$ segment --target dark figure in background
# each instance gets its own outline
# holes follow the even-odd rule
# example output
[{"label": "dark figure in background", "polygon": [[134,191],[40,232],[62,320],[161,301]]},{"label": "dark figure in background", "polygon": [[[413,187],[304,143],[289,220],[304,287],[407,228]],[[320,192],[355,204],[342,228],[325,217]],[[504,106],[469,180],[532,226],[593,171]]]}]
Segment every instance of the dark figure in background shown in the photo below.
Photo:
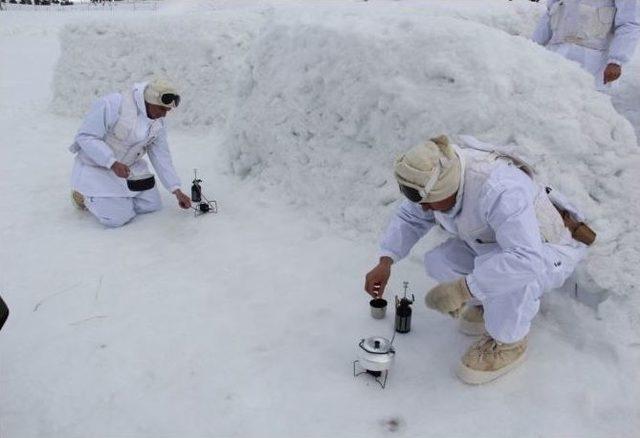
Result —
[{"label": "dark figure in background", "polygon": [[7,306],[0,296],[0,330],[1,330],[9,315],[9,310]]}]

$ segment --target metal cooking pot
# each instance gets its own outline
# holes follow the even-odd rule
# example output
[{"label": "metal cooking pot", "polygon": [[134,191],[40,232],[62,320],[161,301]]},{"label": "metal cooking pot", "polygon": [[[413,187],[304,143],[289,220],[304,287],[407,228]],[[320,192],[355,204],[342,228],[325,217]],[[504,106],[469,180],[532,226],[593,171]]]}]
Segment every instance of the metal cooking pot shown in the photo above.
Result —
[{"label": "metal cooking pot", "polygon": [[382,298],[375,298],[370,301],[370,309],[372,317],[376,319],[380,319],[384,318],[386,311],[387,305],[387,301]]},{"label": "metal cooking pot", "polygon": [[376,336],[363,339],[359,342],[358,358],[361,366],[367,370],[372,371],[384,371],[390,369],[394,361],[395,355],[395,351],[389,340],[383,337]]},{"label": "metal cooking pot", "polygon": [[128,188],[132,191],[143,191],[151,189],[155,186],[155,179],[153,174],[149,173],[139,174],[141,175],[129,176],[127,179],[127,184]]}]

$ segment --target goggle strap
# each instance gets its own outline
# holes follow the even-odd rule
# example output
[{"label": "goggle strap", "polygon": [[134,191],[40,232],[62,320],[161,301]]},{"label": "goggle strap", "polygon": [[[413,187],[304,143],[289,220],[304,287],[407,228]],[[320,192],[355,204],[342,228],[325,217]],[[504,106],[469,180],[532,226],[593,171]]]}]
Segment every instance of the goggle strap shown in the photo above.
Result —
[{"label": "goggle strap", "polygon": [[433,188],[435,185],[440,175],[441,167],[441,165],[439,161],[437,167],[425,185],[425,187],[421,190],[421,194],[423,197],[423,200]]}]

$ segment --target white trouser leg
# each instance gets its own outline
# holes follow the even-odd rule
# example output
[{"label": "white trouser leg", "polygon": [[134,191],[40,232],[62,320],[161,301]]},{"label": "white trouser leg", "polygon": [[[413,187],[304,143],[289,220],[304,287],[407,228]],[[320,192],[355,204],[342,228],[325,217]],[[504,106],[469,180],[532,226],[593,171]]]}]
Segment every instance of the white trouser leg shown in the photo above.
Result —
[{"label": "white trouser leg", "polygon": [[151,189],[141,192],[133,198],[133,202],[134,208],[135,213],[140,214],[148,213],[160,210],[162,208],[162,204],[158,189],[155,187]]},{"label": "white trouser leg", "polygon": [[125,224],[135,217],[134,204],[132,198],[124,197],[87,197],[85,200],[86,207],[102,224],[108,227],[119,227]]},{"label": "white trouser leg", "polygon": [[85,199],[87,209],[104,225],[108,227],[119,227],[127,223],[131,220],[138,214],[150,213],[159,210],[162,206],[159,191],[155,188],[141,192],[133,198],[123,197],[89,197]]},{"label": "white trouser leg", "polygon": [[[537,274],[536,278],[524,284],[516,283],[506,274],[504,278],[496,279],[495,290],[485,290],[486,297],[482,302],[484,309],[485,326],[488,333],[495,339],[499,341],[509,343],[518,341],[528,334],[532,321],[539,309],[539,300],[543,292],[560,287],[575,269],[577,265],[586,255],[586,246],[572,240],[571,244],[566,245],[544,244],[545,260],[545,272]],[[483,258],[491,256],[486,254],[476,259],[476,263],[481,263]]]},{"label": "white trouser leg", "polygon": [[[450,238],[449,240],[424,254],[424,263],[426,272],[428,276],[440,282],[451,282],[472,272],[476,255],[470,247],[462,240],[455,238]],[[481,305],[479,301],[473,298],[469,304],[474,305]]]},{"label": "white trouser leg", "polygon": [[[531,323],[538,311],[540,297],[544,291],[559,288],[573,272],[578,264],[586,254],[586,246],[573,240],[567,245],[544,244],[546,270],[527,284],[517,284],[506,274],[504,278],[496,279],[494,290],[485,290],[486,298],[482,303],[475,298],[469,304],[484,305],[485,326],[489,334],[496,340],[509,343],[521,340],[529,331]],[[473,271],[475,265],[492,257],[500,248],[496,245],[487,246],[487,251],[479,256],[464,242],[456,238],[452,238],[425,254],[424,261],[427,275],[440,282],[452,281]]]},{"label": "white trouser leg", "polygon": [[475,255],[472,249],[462,240],[455,238],[450,239],[431,250],[425,253],[424,258],[425,269],[428,276],[440,282],[447,282],[455,280],[470,273],[473,269]]}]

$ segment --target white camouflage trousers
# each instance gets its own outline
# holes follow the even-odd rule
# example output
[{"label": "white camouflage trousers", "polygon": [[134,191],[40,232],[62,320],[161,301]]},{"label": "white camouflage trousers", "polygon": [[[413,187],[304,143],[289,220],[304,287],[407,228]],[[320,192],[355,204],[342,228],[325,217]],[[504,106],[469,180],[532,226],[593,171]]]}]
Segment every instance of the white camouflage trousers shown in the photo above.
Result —
[{"label": "white camouflage trousers", "polygon": [[162,208],[162,204],[158,189],[155,187],[149,190],[143,191],[133,197],[85,197],[85,204],[88,210],[97,218],[99,222],[108,227],[119,227],[129,222],[138,214],[150,213],[158,210]]},{"label": "white camouflage trousers", "polygon": [[[492,337],[500,342],[511,343],[521,340],[530,330],[531,322],[539,310],[539,299],[545,291],[560,287],[573,272],[578,264],[586,255],[586,245],[573,241],[567,245],[544,244],[546,272],[537,277],[542,280],[520,285],[518,293],[502,293],[498,290],[492,291],[482,291],[488,296],[483,303],[474,298],[469,304],[474,305],[482,305],[484,309],[485,328]],[[427,275],[439,282],[453,281],[472,272],[477,257],[486,258],[501,250],[497,244],[487,244],[487,251],[477,255],[463,240],[452,238],[425,254],[424,262]],[[511,280],[507,277],[499,280],[507,284]],[[509,289],[513,290],[513,285],[509,285]]]}]

